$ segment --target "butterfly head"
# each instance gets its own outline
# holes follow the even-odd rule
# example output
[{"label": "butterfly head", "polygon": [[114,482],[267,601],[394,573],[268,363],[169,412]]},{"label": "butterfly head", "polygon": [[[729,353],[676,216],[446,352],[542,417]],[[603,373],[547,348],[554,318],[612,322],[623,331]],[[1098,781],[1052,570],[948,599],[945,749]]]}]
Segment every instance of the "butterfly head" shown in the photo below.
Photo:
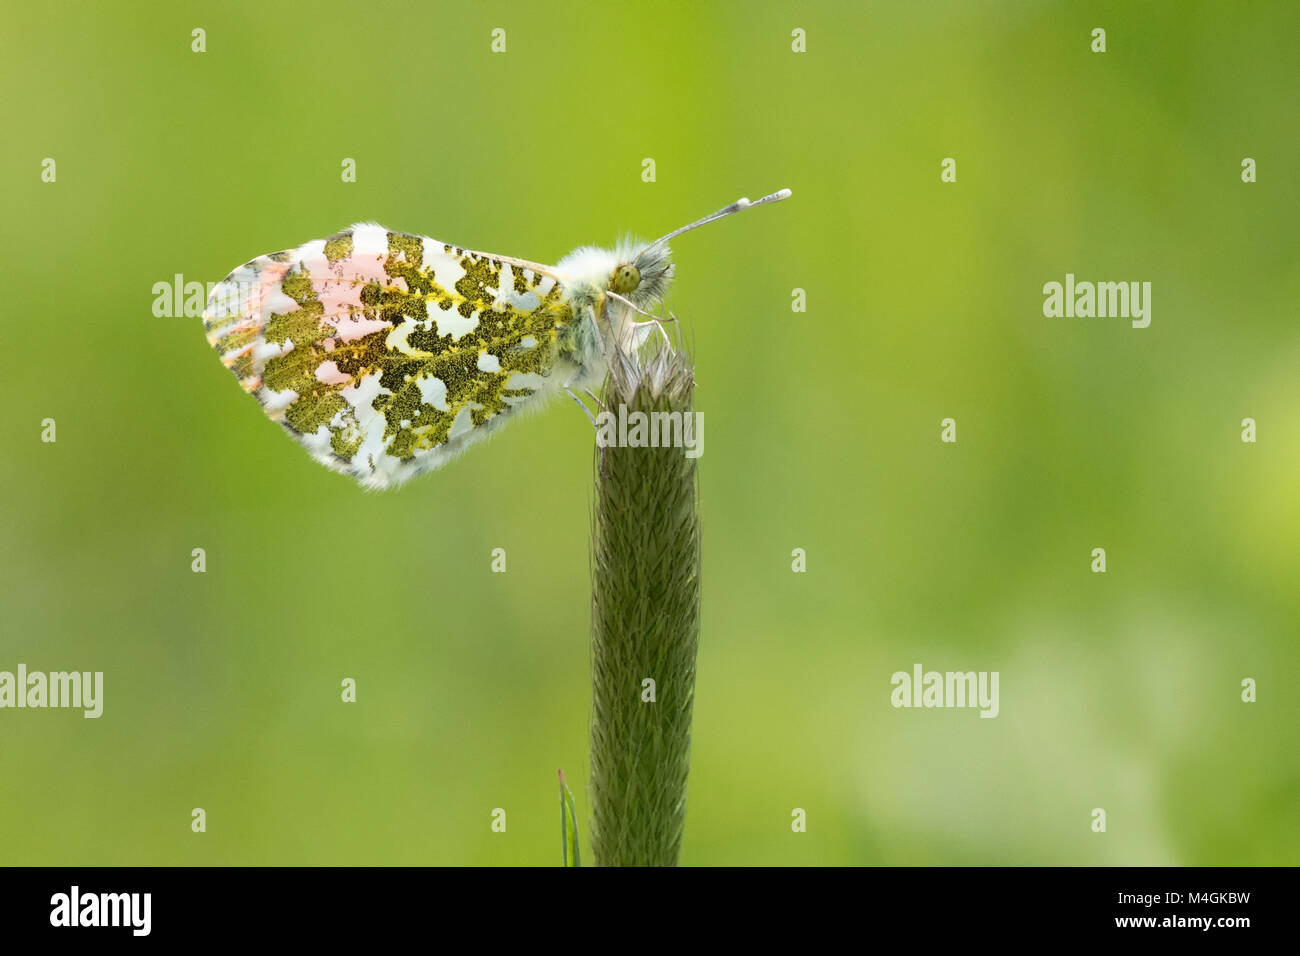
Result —
[{"label": "butterfly head", "polygon": [[651,243],[629,239],[620,244],[618,251],[619,264],[610,275],[608,290],[627,298],[642,308],[651,308],[666,297],[674,272],[670,251],[667,244]]},{"label": "butterfly head", "polygon": [[625,295],[634,292],[640,284],[641,278],[639,268],[629,263],[624,263],[617,267],[611,277],[609,290]]}]

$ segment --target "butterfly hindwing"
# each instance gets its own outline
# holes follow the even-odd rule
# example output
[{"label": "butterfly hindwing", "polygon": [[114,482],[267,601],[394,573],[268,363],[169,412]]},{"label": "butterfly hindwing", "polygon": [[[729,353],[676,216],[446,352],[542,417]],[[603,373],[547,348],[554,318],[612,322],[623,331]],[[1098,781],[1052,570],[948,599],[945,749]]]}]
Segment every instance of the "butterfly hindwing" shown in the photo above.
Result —
[{"label": "butterfly hindwing", "polygon": [[386,487],[437,466],[504,421],[513,408],[557,383],[553,378],[562,330],[573,320],[573,311],[554,279],[508,261],[364,223],[327,239],[253,260],[230,274],[211,294],[204,317],[208,339],[247,390],[321,462],[372,487]]}]

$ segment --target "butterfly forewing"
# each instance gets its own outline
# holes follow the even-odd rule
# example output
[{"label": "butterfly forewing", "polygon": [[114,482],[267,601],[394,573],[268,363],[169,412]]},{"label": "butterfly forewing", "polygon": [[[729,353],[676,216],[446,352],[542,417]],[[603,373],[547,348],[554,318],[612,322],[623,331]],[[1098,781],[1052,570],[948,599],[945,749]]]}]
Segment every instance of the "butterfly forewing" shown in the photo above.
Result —
[{"label": "butterfly forewing", "polygon": [[260,257],[235,270],[212,291],[204,318],[208,339],[243,386],[321,462],[374,487],[385,487],[437,466],[504,420],[508,413],[550,383],[557,361],[559,335],[574,317],[556,280],[517,264],[367,223],[289,251]]}]

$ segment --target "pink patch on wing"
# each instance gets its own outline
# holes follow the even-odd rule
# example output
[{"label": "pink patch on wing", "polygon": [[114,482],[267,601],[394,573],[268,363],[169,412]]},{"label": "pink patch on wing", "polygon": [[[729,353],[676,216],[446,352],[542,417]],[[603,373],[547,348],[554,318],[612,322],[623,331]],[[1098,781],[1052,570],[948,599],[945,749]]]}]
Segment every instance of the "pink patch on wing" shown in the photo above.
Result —
[{"label": "pink patch on wing", "polygon": [[327,315],[323,317],[326,324],[333,326],[337,329],[337,340],[344,343],[356,340],[375,333],[385,333],[392,328],[389,323],[381,319],[367,319],[360,314],[351,318],[345,315]]},{"label": "pink patch on wing", "polygon": [[340,371],[334,361],[330,360],[321,363],[315,370],[315,377],[324,385],[338,385],[345,384],[351,381],[351,377]]},{"label": "pink patch on wing", "polygon": [[280,292],[283,279],[292,267],[290,263],[278,262],[264,256],[254,261],[257,267],[256,282],[240,286],[240,293],[247,292],[247,309],[241,309],[241,313],[254,317],[260,324],[264,324],[270,318],[270,308],[269,297],[272,292]]},{"label": "pink patch on wing", "polygon": [[366,285],[372,283],[406,292],[408,288],[404,278],[389,276],[384,269],[385,256],[371,261],[366,257],[350,256],[340,259],[332,268],[323,254],[303,257],[301,261],[307,270],[315,293],[322,306],[322,321],[338,329],[338,342],[349,342],[377,333],[386,333],[392,327],[386,320],[365,318],[361,295]]}]

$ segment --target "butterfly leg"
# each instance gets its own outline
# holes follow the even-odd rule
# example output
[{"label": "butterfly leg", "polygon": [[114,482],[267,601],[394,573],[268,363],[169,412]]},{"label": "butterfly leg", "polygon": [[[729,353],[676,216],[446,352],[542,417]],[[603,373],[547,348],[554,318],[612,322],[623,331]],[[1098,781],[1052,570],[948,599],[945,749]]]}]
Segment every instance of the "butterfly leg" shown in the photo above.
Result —
[{"label": "butterfly leg", "polygon": [[675,324],[675,330],[677,334],[677,341],[678,349],[682,350],[682,327],[676,315],[670,311],[669,313],[670,319],[669,321]]},{"label": "butterfly leg", "polygon": [[631,328],[641,328],[653,325],[658,329],[670,353],[674,352],[672,343],[666,331],[663,327],[664,321],[671,322],[677,322],[675,318],[667,320],[661,320],[656,317],[644,322],[631,323]]},{"label": "butterfly leg", "polygon": [[565,384],[563,387],[565,391],[569,396],[582,410],[591,424],[593,428],[598,428],[596,419],[586,404]]},{"label": "butterfly leg", "polygon": [[666,345],[671,353],[673,350],[672,343],[663,327],[663,321],[673,322],[677,321],[675,316],[667,320],[663,320],[643,310],[624,297],[608,290],[605,294],[626,306],[641,315],[647,317],[647,321],[642,322],[630,323],[631,329],[644,328],[651,325],[655,326],[663,337]]},{"label": "butterfly leg", "polygon": [[[675,324],[675,328],[677,332],[677,344],[678,350],[682,350],[682,327],[676,315],[670,311],[669,314],[670,318],[664,321]],[[692,371],[691,381],[693,387],[698,384]],[[661,324],[660,331],[666,335]],[[670,345],[670,352],[673,347]]]}]

